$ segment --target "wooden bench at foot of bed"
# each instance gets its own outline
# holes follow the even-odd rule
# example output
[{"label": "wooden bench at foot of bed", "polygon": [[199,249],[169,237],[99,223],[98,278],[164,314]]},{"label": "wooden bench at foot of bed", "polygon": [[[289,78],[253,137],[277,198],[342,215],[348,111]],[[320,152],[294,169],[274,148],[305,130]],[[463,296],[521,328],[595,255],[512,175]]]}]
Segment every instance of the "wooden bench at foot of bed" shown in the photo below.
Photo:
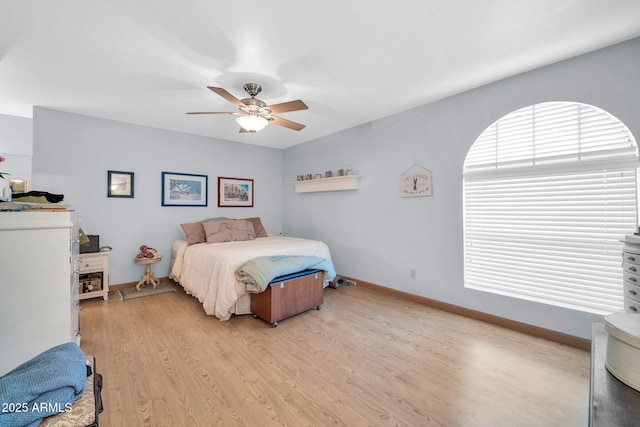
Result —
[{"label": "wooden bench at foot of bed", "polygon": [[265,291],[251,295],[251,311],[255,317],[261,318],[276,327],[278,321],[314,308],[319,309],[323,302],[323,270],[312,269],[276,278],[271,282]]}]

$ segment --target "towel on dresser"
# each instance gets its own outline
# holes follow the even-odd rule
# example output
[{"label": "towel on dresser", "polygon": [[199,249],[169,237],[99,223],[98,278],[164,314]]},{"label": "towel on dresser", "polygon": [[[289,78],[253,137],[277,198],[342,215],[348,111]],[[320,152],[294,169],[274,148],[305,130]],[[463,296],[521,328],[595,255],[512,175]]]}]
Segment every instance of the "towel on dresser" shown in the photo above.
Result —
[{"label": "towel on dresser", "polygon": [[9,427],[38,426],[43,418],[70,409],[71,405],[85,391],[87,372],[87,360],[83,351],[74,343],[69,342],[51,348],[24,363],[0,378],[0,401],[3,406],[0,412],[0,426]]},{"label": "towel on dresser", "polygon": [[271,256],[259,257],[252,259],[241,266],[236,272],[236,279],[246,285],[247,292],[260,292],[264,291],[272,280],[278,277],[298,272],[307,269],[317,269],[326,271],[326,279],[332,279],[336,276],[332,263],[324,258],[313,256],[291,256],[280,255],[276,256]]}]

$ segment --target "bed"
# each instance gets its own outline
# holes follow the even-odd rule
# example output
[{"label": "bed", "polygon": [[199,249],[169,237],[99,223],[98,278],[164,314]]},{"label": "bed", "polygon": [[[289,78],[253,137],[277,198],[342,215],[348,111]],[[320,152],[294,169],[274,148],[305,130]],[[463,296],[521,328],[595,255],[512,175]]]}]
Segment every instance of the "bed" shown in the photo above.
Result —
[{"label": "bed", "polygon": [[[277,235],[267,234],[258,219],[232,220],[215,218],[197,223],[181,224],[186,236],[184,240],[175,241],[172,245],[170,273],[169,277],[180,284],[186,291],[201,302],[206,313],[222,320],[228,320],[232,314],[251,314],[250,301],[251,292],[247,292],[246,285],[236,279],[236,271],[248,262],[256,258],[272,256],[303,256],[323,258],[330,266],[324,271],[324,286],[328,285],[335,275],[328,246],[323,242],[315,240]],[[236,229],[229,231],[228,227],[246,227],[245,223],[235,222],[229,226],[230,221],[246,221],[250,220],[257,224],[249,227],[248,238]],[[220,230],[227,234],[220,241]],[[203,225],[204,233],[200,230],[199,225]]]}]

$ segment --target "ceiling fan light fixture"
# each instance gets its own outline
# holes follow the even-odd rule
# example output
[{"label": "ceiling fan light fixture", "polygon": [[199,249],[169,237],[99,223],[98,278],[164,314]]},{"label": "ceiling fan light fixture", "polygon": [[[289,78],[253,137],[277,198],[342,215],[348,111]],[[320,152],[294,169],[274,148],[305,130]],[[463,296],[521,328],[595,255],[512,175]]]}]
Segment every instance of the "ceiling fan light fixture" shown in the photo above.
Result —
[{"label": "ceiling fan light fixture", "polygon": [[253,133],[262,130],[269,122],[268,120],[260,116],[256,115],[244,115],[246,116],[241,116],[236,119],[237,123],[243,128],[248,131]]},{"label": "ceiling fan light fixture", "polygon": [[240,133],[247,132],[254,133],[259,131],[265,127],[269,123],[286,128],[299,131],[306,127],[305,125],[278,117],[277,114],[309,109],[308,107],[302,100],[297,100],[268,105],[263,101],[254,97],[261,91],[261,86],[255,83],[247,83],[244,90],[252,97],[240,100],[223,88],[211,86],[207,86],[208,89],[220,96],[237,107],[239,111],[233,112],[220,111],[216,112],[189,112],[186,114],[208,114],[231,115],[236,116],[236,121],[241,126]]}]

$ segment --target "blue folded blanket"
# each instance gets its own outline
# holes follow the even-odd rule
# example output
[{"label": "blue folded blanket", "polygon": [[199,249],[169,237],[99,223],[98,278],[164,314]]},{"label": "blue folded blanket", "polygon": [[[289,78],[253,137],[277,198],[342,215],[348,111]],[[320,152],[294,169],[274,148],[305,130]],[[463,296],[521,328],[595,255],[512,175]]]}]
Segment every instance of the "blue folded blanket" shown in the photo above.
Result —
[{"label": "blue folded blanket", "polygon": [[2,405],[0,413],[0,426],[7,427],[34,427],[39,425],[43,418],[62,412],[70,410],[72,403],[85,391],[87,374],[86,357],[83,351],[74,343],[69,342],[51,348],[24,363],[0,378],[0,401]]},{"label": "blue folded blanket", "polygon": [[326,271],[326,279],[331,279],[335,277],[336,273],[331,262],[324,258],[313,256],[290,256],[281,255],[277,256],[268,256],[255,258],[242,265],[236,272],[236,279],[246,285],[247,292],[261,292],[265,290],[270,282],[277,277],[294,273],[307,269],[317,269]]}]

